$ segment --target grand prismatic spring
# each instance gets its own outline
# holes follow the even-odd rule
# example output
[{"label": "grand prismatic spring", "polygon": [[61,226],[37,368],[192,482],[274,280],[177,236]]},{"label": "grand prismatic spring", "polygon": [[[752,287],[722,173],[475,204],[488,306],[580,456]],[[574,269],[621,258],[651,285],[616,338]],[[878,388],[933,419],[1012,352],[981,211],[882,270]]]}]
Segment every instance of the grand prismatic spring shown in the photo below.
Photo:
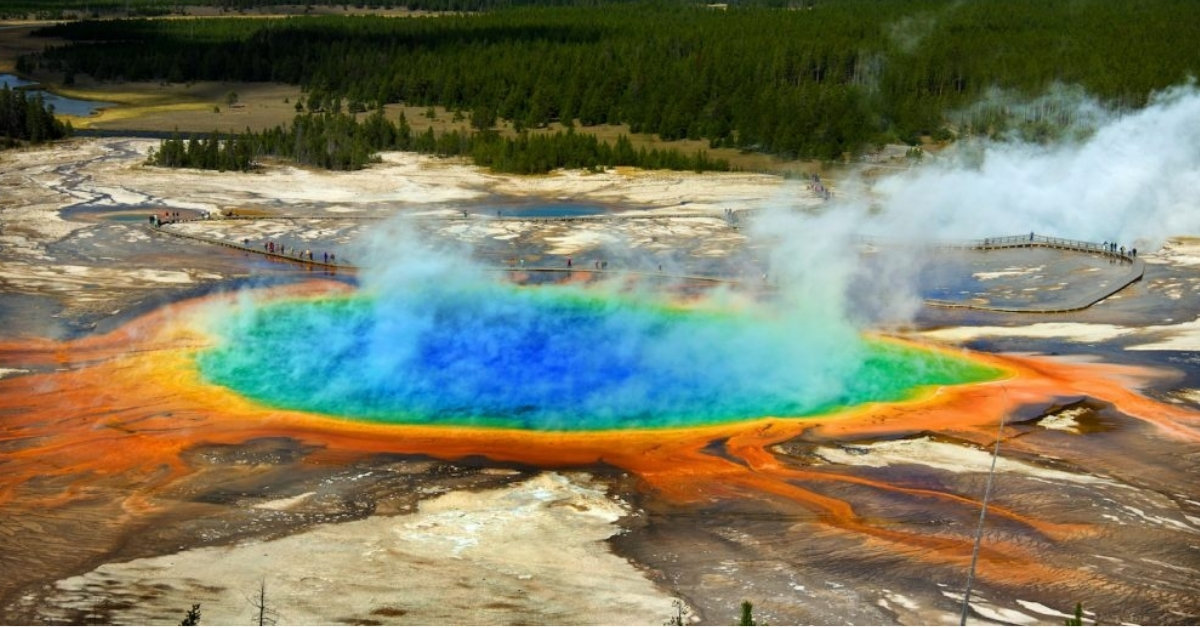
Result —
[{"label": "grand prismatic spring", "polygon": [[203,378],[268,405],[393,424],[495,427],[557,431],[574,431],[687,427],[742,421],[766,416],[802,417],[869,402],[904,400],[923,387],[993,379],[1000,371],[961,358],[882,341],[844,342],[824,356],[811,355],[793,336],[795,321],[749,312],[715,312],[592,296],[581,290],[480,285],[461,291],[443,288],[387,297],[288,301],[236,312],[215,323],[220,345],[197,356]]}]

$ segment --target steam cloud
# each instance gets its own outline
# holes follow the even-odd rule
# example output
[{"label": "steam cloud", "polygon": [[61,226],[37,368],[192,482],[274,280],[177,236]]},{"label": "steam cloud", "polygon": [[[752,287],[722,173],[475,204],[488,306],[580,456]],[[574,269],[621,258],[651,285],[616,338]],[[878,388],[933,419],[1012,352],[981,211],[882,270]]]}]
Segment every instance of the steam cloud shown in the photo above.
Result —
[{"label": "steam cloud", "polygon": [[[846,312],[844,284],[855,270],[849,265],[831,266],[820,276],[810,271],[838,240],[827,236],[800,252],[788,250],[783,241],[768,241],[772,282],[781,287],[772,299],[760,301],[718,291],[683,309],[666,303],[662,295],[628,290],[625,285],[518,289],[498,281],[455,245],[420,237],[412,225],[399,221],[378,227],[357,258],[375,260],[361,275],[365,298],[337,299],[308,304],[271,303],[239,309],[220,324],[225,344],[199,357],[201,370],[212,382],[227,385],[268,403],[338,415],[399,422],[497,425],[557,430],[689,425],[765,416],[801,416],[841,405],[902,398],[915,386],[956,382],[992,376],[988,371],[952,357],[866,342]],[[781,214],[779,228],[795,228],[802,217]],[[837,229],[842,219],[829,215],[813,219],[832,221],[827,230]]]},{"label": "steam cloud", "polygon": [[[602,299],[605,315],[591,316],[599,288],[554,288],[558,293],[593,299],[587,307],[552,312],[569,320],[548,321],[519,297],[474,263],[465,247],[421,237],[403,220],[375,229],[357,259],[371,260],[360,277],[371,300],[369,313],[325,311],[294,322],[318,344],[318,349],[271,346],[244,360],[230,353],[208,361],[221,378],[236,379],[249,370],[275,373],[279,382],[309,382],[311,386],[299,392],[274,391],[275,381],[258,378],[265,398],[303,397],[306,406],[334,412],[352,396],[369,409],[392,398],[419,413],[424,399],[447,397],[458,401],[430,408],[428,414],[541,414],[541,428],[563,429],[579,413],[609,420],[608,427],[634,417],[680,410],[708,415],[710,421],[772,409],[754,405],[762,398],[776,411],[812,410],[853,400],[894,397],[896,382],[931,383],[922,371],[936,372],[933,381],[951,381],[946,364],[921,358],[883,364],[859,333],[865,326],[907,321],[920,305],[912,248],[883,251],[893,257],[865,266],[857,244],[862,234],[921,242],[1035,232],[1079,239],[1119,241],[1145,249],[1170,235],[1200,232],[1200,93],[1191,84],[1159,94],[1146,109],[1111,120],[1086,139],[1050,147],[1021,143],[966,143],[934,163],[873,183],[864,198],[841,198],[818,211],[792,209],[782,197],[755,214],[747,228],[751,248],[767,270],[763,280],[776,289],[769,301],[739,300],[718,290],[708,296],[714,311],[740,307],[738,324],[704,323],[675,327],[647,311],[662,305],[660,297],[634,294],[615,287]],[[291,315],[251,310],[230,324],[226,332],[251,346],[276,337],[283,327],[262,327],[262,317]],[[352,334],[329,334],[343,325],[355,327]]]},{"label": "steam cloud", "polygon": [[[684,409],[696,412],[699,398],[715,413],[747,413],[758,404],[811,409],[836,401],[846,391],[848,378],[862,365],[863,346],[856,326],[844,317],[842,280],[812,282],[806,269],[822,252],[812,248],[802,257],[773,246],[774,281],[790,286],[772,306],[738,301],[719,291],[697,308],[725,311],[736,307],[744,321],[739,324],[664,325],[660,319],[640,317],[639,308],[662,306],[662,297],[602,284],[585,290],[587,298],[602,297],[607,310],[602,321],[578,320],[569,325],[593,325],[588,341],[563,340],[580,330],[542,327],[559,323],[538,320],[522,307],[513,307],[509,288],[470,262],[468,252],[452,244],[436,243],[418,236],[413,227],[400,220],[377,233],[368,243],[366,258],[376,260],[363,274],[363,290],[373,296],[375,324],[368,347],[374,372],[396,374],[409,372],[418,347],[452,319],[458,336],[476,343],[463,349],[486,357],[459,355],[442,366],[452,370],[487,362],[490,370],[510,376],[507,386],[544,387],[546,395],[534,397],[546,407],[557,405],[589,414],[631,417],[650,412],[669,414]],[[518,335],[543,336],[547,343],[575,355],[529,357],[512,351]],[[544,382],[535,376],[547,368],[545,360],[562,360],[562,374]],[[625,370],[638,371],[637,376],[616,381],[595,374]],[[556,286],[555,291],[585,296],[583,289]],[[471,313],[466,317],[446,312],[446,303]],[[570,397],[603,392],[605,397],[579,401]],[[458,379],[465,381],[476,376],[463,371]]]},{"label": "steam cloud", "polygon": [[827,247],[819,266],[826,275],[831,268],[854,268],[833,275],[851,278],[840,289],[852,289],[858,298],[842,317],[874,325],[905,325],[921,307],[916,278],[926,261],[918,246],[884,247],[869,266],[856,254],[853,240],[837,236],[852,231],[864,236],[912,245],[1030,233],[1096,242],[1115,242],[1147,252],[1155,250],[1170,236],[1200,233],[1200,92],[1192,83],[1155,94],[1147,108],[1121,116],[1099,112],[1096,101],[1059,86],[1033,104],[1052,100],[1060,108],[1072,97],[1078,107],[1067,119],[1096,127],[1091,135],[1048,145],[1017,141],[966,140],[953,147],[933,162],[862,186],[866,194],[837,199],[821,216],[801,221],[795,232],[833,235],[837,246]]},{"label": "steam cloud", "polygon": [[[1168,236],[1200,233],[1200,93],[1192,83],[1157,94],[1144,109],[1113,119],[1083,141],[1047,146],[1016,142],[965,144],[944,160],[884,179],[870,189],[882,211],[867,227],[872,233],[922,240],[930,238],[976,238],[1032,232],[1091,241],[1115,241],[1147,250],[1160,245]],[[1080,117],[1097,118],[1091,107]]]}]

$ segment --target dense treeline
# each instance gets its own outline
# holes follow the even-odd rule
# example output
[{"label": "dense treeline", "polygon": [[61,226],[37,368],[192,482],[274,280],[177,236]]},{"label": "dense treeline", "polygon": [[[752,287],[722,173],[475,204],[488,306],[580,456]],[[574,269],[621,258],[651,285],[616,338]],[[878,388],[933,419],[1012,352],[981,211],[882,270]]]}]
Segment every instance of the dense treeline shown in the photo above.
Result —
[{"label": "dense treeline", "polygon": [[[1141,107],[1152,92],[1200,73],[1200,54],[1186,42],[1200,41],[1200,2],[1189,0],[1072,1],[1014,0],[963,3],[946,0],[840,0],[816,3],[811,11],[738,6],[722,11],[684,3],[512,8],[476,15],[454,15],[431,18],[326,17],[255,20],[80,22],[45,29],[45,34],[77,41],[73,45],[49,50],[36,63],[107,79],[222,79],[300,83],[317,103],[338,96],[365,107],[394,102],[486,112],[531,128],[576,118],[583,124],[628,123],[632,131],[657,133],[665,139],[706,138],[713,144],[793,156],[837,157],[879,143],[932,134],[948,138],[947,113],[965,108],[996,87],[1019,97],[1031,97],[1058,83],[1079,85],[1114,108]],[[970,133],[995,120],[966,118],[953,131]]]},{"label": "dense treeline", "polygon": [[[638,0],[308,0],[302,3],[290,2],[282,3],[278,0],[189,0],[185,3],[174,0],[9,0],[0,7],[0,19],[63,20],[114,17],[157,17],[169,15],[186,15],[199,7],[214,7],[226,12],[243,14],[247,12],[273,13],[281,9],[290,12],[299,12],[296,6],[303,6],[304,14],[343,11],[353,13],[386,10],[401,10],[431,12],[478,12],[525,6],[596,6]],[[810,5],[814,0],[752,0],[762,5]],[[683,3],[704,4],[704,0],[676,0]]]},{"label": "dense treeline", "polygon": [[[298,4],[310,11],[320,11],[324,9],[341,9],[349,11],[406,9],[412,11],[459,12],[476,12],[523,6],[594,6],[627,0],[311,0],[301,3],[272,0],[189,0],[182,2],[175,0],[7,0],[0,8],[0,18],[65,19],[84,17],[139,16],[151,17],[172,14],[186,14],[189,9],[200,7],[213,7],[232,12],[259,11],[273,11],[284,5],[293,12]],[[807,4],[814,0],[803,0],[795,4]],[[703,4],[700,0],[680,0],[694,2]]]},{"label": "dense treeline", "polygon": [[597,169],[610,166],[631,166],[644,168],[705,171],[730,169],[727,161],[710,159],[702,150],[690,156],[674,150],[636,150],[625,136],[619,137],[615,145],[600,141],[593,135],[573,132],[539,133],[522,132],[515,138],[503,137],[494,131],[462,132],[455,130],[437,134],[430,128],[419,134],[414,133],[402,113],[397,124],[390,121],[377,109],[360,122],[354,115],[341,113],[299,114],[290,125],[281,125],[263,132],[226,137],[214,132],[206,138],[191,137],[186,141],[176,137],[164,141],[148,160],[155,165],[225,170],[248,170],[258,156],[273,156],[333,170],[356,170],[377,159],[377,152],[383,150],[405,150],[441,156],[469,156],[477,164],[501,172],[528,174],[542,174],[558,168],[578,168]]},{"label": "dense treeline", "polygon": [[528,174],[544,173],[557,168],[584,168],[593,170],[607,166],[631,166],[648,169],[708,171],[726,171],[730,169],[728,161],[721,159],[712,159],[702,150],[689,155],[673,149],[635,149],[626,136],[619,136],[615,145],[600,141],[595,136],[570,130],[548,134],[521,133],[515,138],[503,138],[494,133],[477,133],[470,136],[470,142],[462,154],[470,154],[476,164],[489,167],[495,171]]},{"label": "dense treeline", "polygon": [[181,167],[217,170],[233,170],[248,171],[253,167],[256,150],[255,144],[249,134],[227,137],[215,131],[206,137],[191,136],[185,141],[176,135],[167,140],[163,140],[157,150],[152,150],[148,159],[151,164],[168,167]]},{"label": "dense treeline", "polygon": [[70,125],[62,123],[54,117],[52,107],[46,105],[40,91],[32,96],[22,90],[11,89],[6,84],[0,91],[0,147],[11,147],[21,142],[38,143],[63,138],[71,133]]}]

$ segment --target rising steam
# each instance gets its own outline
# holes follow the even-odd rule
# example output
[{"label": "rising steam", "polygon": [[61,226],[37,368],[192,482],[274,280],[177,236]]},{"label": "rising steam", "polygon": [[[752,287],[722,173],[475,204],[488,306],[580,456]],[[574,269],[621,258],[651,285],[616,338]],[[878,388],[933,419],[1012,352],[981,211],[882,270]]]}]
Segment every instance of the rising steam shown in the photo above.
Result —
[{"label": "rising steam", "polygon": [[[756,213],[757,232],[775,243],[769,249],[773,269],[794,261],[795,267],[780,276],[786,290],[801,294],[816,287],[828,308],[808,320],[856,322],[860,325],[906,324],[921,307],[917,278],[927,261],[922,244],[1030,233],[1098,242],[1114,242],[1152,252],[1170,236],[1200,233],[1200,92],[1193,83],[1157,94],[1145,109],[1122,115],[1099,111],[1097,102],[1076,90],[1061,87],[1025,106],[1034,109],[1051,102],[1060,114],[1069,102],[1075,103],[1076,111],[1061,115],[1075,131],[1094,127],[1093,133],[1066,133],[1067,139],[1049,146],[1012,139],[1004,141],[966,140],[946,150],[934,160],[903,173],[844,187],[863,191],[840,194],[819,213],[791,209],[779,198]],[[862,239],[893,243],[865,259],[859,252]]]},{"label": "rising steam", "polygon": [[[931,238],[974,238],[1031,232],[1092,241],[1116,241],[1148,250],[1161,244],[1168,236],[1200,233],[1200,93],[1192,83],[1157,94],[1146,108],[1111,120],[1084,140],[1049,146],[1017,142],[965,144],[942,160],[878,182],[871,188],[872,199],[859,202],[876,202],[883,211],[867,228],[872,233],[922,240]],[[1080,117],[1098,120],[1093,107],[1088,105]]]},{"label": "rising steam", "polygon": [[[613,286],[519,288],[499,280],[471,262],[467,252],[421,238],[405,220],[378,227],[357,258],[373,260],[363,271],[360,296],[243,306],[218,324],[222,345],[198,358],[206,378],[271,404],[375,421],[566,430],[684,426],[772,416],[803,416],[861,402],[901,399],[916,387],[992,377],[993,373],[965,361],[861,338],[854,321],[847,318],[844,285],[854,268],[822,264],[836,238],[827,237],[800,252],[788,250],[789,238],[771,241],[769,282],[778,287],[775,297],[761,302],[719,293],[684,306],[668,296]],[[784,215],[779,228],[796,227]]]},{"label": "rising steam", "polygon": [[745,278],[753,289],[770,286],[769,299],[739,299],[718,291],[684,308],[660,294],[607,286],[516,288],[471,261],[470,250],[419,236],[414,226],[401,220],[373,229],[356,258],[368,261],[361,275],[363,295],[307,305],[270,304],[241,308],[224,322],[225,345],[199,359],[206,376],[269,403],[373,420],[427,423],[480,424],[539,429],[600,429],[706,423],[767,416],[797,416],[864,401],[901,398],[914,387],[992,376],[961,361],[862,339],[862,327],[908,318],[919,306],[911,248],[888,251],[894,257],[864,265],[859,246],[863,234],[917,242],[1035,232],[1081,239],[1119,241],[1145,248],[1169,235],[1200,231],[1200,93],[1191,85],[1162,93],[1144,110],[1111,120],[1086,139],[1052,146],[1012,143],[965,144],[935,163],[875,182],[865,197],[840,199],[818,211],[794,209],[783,197],[755,214],[747,230],[752,255],[762,264],[764,275]]}]

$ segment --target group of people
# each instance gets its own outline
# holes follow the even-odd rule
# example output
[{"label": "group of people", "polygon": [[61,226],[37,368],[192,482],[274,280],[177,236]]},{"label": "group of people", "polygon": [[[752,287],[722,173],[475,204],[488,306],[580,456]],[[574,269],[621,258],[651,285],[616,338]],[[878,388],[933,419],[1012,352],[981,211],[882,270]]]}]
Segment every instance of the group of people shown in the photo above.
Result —
[{"label": "group of people", "polygon": [[[606,270],[608,266],[607,260],[595,260],[592,267],[596,270]],[[566,261],[566,265],[569,269],[573,267],[573,257],[567,257]]]},{"label": "group of people", "polygon": [[[301,250],[296,247],[292,247],[271,241],[265,241],[262,246],[265,253],[272,255],[276,255],[304,259],[311,261],[315,261],[315,253],[310,249]],[[337,264],[336,254],[327,252],[322,252],[322,261],[326,264]],[[249,238],[244,238],[242,242],[244,247],[249,248],[250,244]]]},{"label": "group of people", "polygon": [[[149,215],[148,220],[152,227],[161,227],[162,225],[175,223],[185,220],[181,215],[179,211],[165,211]],[[199,210],[198,217],[194,212],[192,216],[185,219],[187,220],[194,220],[199,219],[208,220],[212,219],[212,213],[207,210]]]},{"label": "group of people", "polygon": [[[1122,257],[1137,257],[1137,249],[1133,247],[1128,248],[1115,242],[1111,242],[1105,241],[1100,245],[1105,253],[1113,255],[1118,255]],[[986,237],[983,241],[984,247],[1002,244],[1007,241],[1003,239],[997,241]],[[1028,237],[1029,242],[1035,242],[1035,233],[1031,231]]]},{"label": "group of people", "polygon": [[[296,247],[289,247],[283,244],[268,240],[262,243],[263,251],[268,254],[304,259],[311,261],[316,261],[316,253],[310,249],[301,250]],[[181,221],[180,211],[165,211],[160,213],[150,214],[148,218],[150,225],[157,228],[167,224],[172,224]],[[326,251],[322,253],[322,260],[323,264],[337,265],[337,254]],[[241,244],[246,248],[250,248],[251,242],[249,238],[243,238]],[[204,211],[203,218],[210,219],[212,215]]]},{"label": "group of people", "polygon": [[[608,266],[608,260],[594,260],[593,265],[593,270],[607,270]],[[514,261],[519,267],[523,268],[526,266],[524,257],[517,260],[510,258],[506,261],[509,265],[513,265]],[[565,263],[567,268],[574,268],[574,262],[573,257],[567,257]],[[658,269],[661,271],[661,264]]]},{"label": "group of people", "polygon": [[818,174],[811,174],[811,182],[808,187],[824,200],[829,200],[833,193],[825,187]]},{"label": "group of people", "polygon": [[165,211],[160,214],[156,213],[149,216],[149,223],[154,227],[160,227],[165,224],[171,224],[180,221],[180,213],[177,211]]},{"label": "group of people", "polygon": [[[1127,250],[1125,246],[1120,246],[1115,242],[1106,242],[1102,245],[1107,253],[1114,254],[1118,254],[1121,256],[1127,256]],[[1137,249],[1131,246],[1128,250],[1128,257],[1136,257],[1137,253]]]}]

